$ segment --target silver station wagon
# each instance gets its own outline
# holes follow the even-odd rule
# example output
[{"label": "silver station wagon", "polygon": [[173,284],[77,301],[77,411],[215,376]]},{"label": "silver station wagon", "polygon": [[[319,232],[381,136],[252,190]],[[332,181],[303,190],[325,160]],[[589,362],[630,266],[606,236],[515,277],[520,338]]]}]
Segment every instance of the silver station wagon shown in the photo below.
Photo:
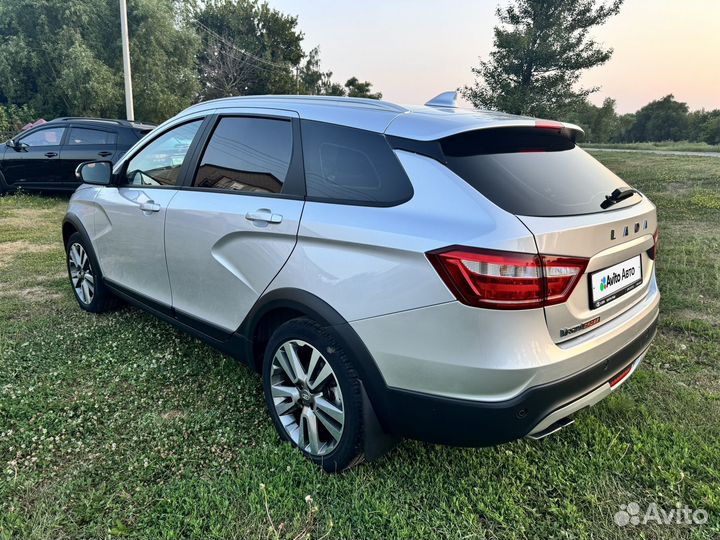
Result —
[{"label": "silver station wagon", "polygon": [[444,94],[422,106],[407,107],[376,100],[326,97],[268,96],[229,98],[194,105],[150,132],[116,164],[99,161],[81,164],[76,174],[85,183],[73,194],[63,226],[70,280],[81,309],[96,313],[109,309],[119,299],[135,304],[248,364],[262,374],[267,407],[279,434],[327,471],[339,471],[382,454],[401,437],[461,446],[494,445],[527,436],[541,438],[571,423],[571,414],[606,397],[633,374],[655,335],[659,296],[655,275],[657,228],[655,205],[575,145],[581,129],[571,124],[455,107],[451,95]]}]

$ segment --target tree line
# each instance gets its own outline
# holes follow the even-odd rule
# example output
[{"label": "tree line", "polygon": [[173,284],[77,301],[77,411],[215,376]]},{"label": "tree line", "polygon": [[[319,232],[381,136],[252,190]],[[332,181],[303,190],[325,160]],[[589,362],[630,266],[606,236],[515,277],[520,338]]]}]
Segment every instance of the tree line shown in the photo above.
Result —
[{"label": "tree line", "polygon": [[620,12],[623,0],[516,0],[497,8],[498,25],[494,29],[494,46],[488,58],[472,69],[477,82],[460,90],[475,106],[517,114],[571,121],[584,128],[586,142],[632,142],[689,140],[720,144],[720,110],[690,112],[686,103],[676,101],[672,94],[651,102],[632,114],[617,115],[615,99],[606,99],[601,106],[593,105],[587,98],[600,88],[582,88],[579,83],[583,71],[605,63],[612,57],[613,50],[600,45],[590,34],[592,29],[602,25]]},{"label": "tree line", "polygon": [[703,142],[713,145],[720,144],[720,109],[690,111],[686,103],[677,101],[672,94],[660,99],[652,101],[634,113],[618,115],[615,109],[616,101],[607,97],[600,107],[586,101],[568,112],[562,119],[580,125],[585,131],[584,141],[596,143],[621,143],[667,141],[680,141]]},{"label": "tree line", "polygon": [[[381,93],[372,91],[372,83],[353,77],[343,83],[333,80],[333,72],[321,69],[320,48],[304,49],[304,38],[296,17],[284,14],[257,0],[128,0],[135,113],[138,120],[161,122],[194,102],[232,95],[269,94],[311,94],[344,95],[380,99]],[[39,117],[88,116],[123,118],[125,111],[118,0],[3,0],[0,4],[0,131],[11,131]]]},{"label": "tree line", "polygon": [[[232,95],[275,94],[305,94],[381,98],[383,94],[372,91],[372,83],[352,77],[343,83],[334,80],[332,71],[322,69],[319,47],[306,50],[297,18],[276,10],[259,0],[128,0],[128,11],[136,118],[159,123],[194,102]],[[651,102],[632,114],[617,114],[615,100],[607,99],[598,107],[587,99],[599,88],[582,88],[579,83],[583,71],[607,62],[614,52],[595,41],[589,32],[620,12],[623,0],[515,0],[497,9],[499,23],[494,30],[494,49],[473,71],[477,82],[460,90],[475,106],[517,114],[566,120],[583,126],[586,142],[702,141],[720,145],[720,110],[693,111],[670,95]],[[125,116],[118,0],[1,0],[0,5],[0,132],[15,130],[38,117],[79,116],[121,117]]]}]

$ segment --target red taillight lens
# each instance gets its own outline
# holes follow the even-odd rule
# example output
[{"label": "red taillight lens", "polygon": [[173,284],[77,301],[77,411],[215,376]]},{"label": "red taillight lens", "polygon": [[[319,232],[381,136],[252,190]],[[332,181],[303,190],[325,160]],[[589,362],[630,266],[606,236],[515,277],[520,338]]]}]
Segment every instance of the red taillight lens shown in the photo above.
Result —
[{"label": "red taillight lens", "polygon": [[652,248],[647,251],[648,255],[650,259],[655,260],[656,260],[657,251],[658,247],[659,235],[659,229],[656,229],[655,233],[653,235],[653,239],[654,243]]},{"label": "red taillight lens", "polygon": [[564,127],[563,123],[555,121],[549,120],[536,120],[535,124],[535,128],[542,129],[562,130]]},{"label": "red taillight lens", "polygon": [[556,257],[461,247],[452,247],[427,253],[427,256],[441,277],[459,301],[471,306],[498,309],[523,309],[534,308],[561,303],[567,300],[587,266],[587,260],[570,258]]}]

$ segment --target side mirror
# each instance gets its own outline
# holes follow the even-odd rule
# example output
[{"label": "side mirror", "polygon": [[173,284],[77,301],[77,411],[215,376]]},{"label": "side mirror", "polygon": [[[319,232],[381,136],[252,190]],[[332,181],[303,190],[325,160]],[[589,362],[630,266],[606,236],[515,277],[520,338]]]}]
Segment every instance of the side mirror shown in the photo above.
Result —
[{"label": "side mirror", "polygon": [[96,185],[109,185],[112,177],[112,170],[113,164],[109,161],[90,161],[79,164],[76,169],[75,174],[76,178],[84,183]]},{"label": "side mirror", "polygon": [[25,150],[29,146],[21,141],[17,141],[13,139],[11,139],[6,142],[6,146],[10,147],[16,151],[20,151]]}]

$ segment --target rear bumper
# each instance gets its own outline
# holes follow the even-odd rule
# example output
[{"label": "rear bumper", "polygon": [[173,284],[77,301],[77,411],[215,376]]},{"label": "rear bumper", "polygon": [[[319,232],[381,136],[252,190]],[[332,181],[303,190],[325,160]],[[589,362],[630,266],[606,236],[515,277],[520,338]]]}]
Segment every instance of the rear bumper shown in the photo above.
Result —
[{"label": "rear bumper", "polygon": [[553,382],[531,387],[512,399],[488,402],[474,401],[444,397],[394,388],[389,388],[382,407],[391,413],[385,417],[386,428],[393,433],[414,439],[457,446],[487,446],[519,439],[529,434],[541,432],[558,420],[607,396],[611,391],[609,382],[634,363],[642,359],[656,333],[657,311],[652,322],[632,341],[616,353],[584,370]]},{"label": "rear bumper", "polygon": [[387,387],[447,398],[483,402],[502,402],[518,397],[530,388],[546,385],[581,372],[622,350],[647,328],[657,318],[660,296],[654,275],[646,295],[628,310],[581,335],[558,344],[551,340],[543,309],[513,310],[491,310],[466,306],[455,301],[356,321],[350,323],[372,356]]}]

